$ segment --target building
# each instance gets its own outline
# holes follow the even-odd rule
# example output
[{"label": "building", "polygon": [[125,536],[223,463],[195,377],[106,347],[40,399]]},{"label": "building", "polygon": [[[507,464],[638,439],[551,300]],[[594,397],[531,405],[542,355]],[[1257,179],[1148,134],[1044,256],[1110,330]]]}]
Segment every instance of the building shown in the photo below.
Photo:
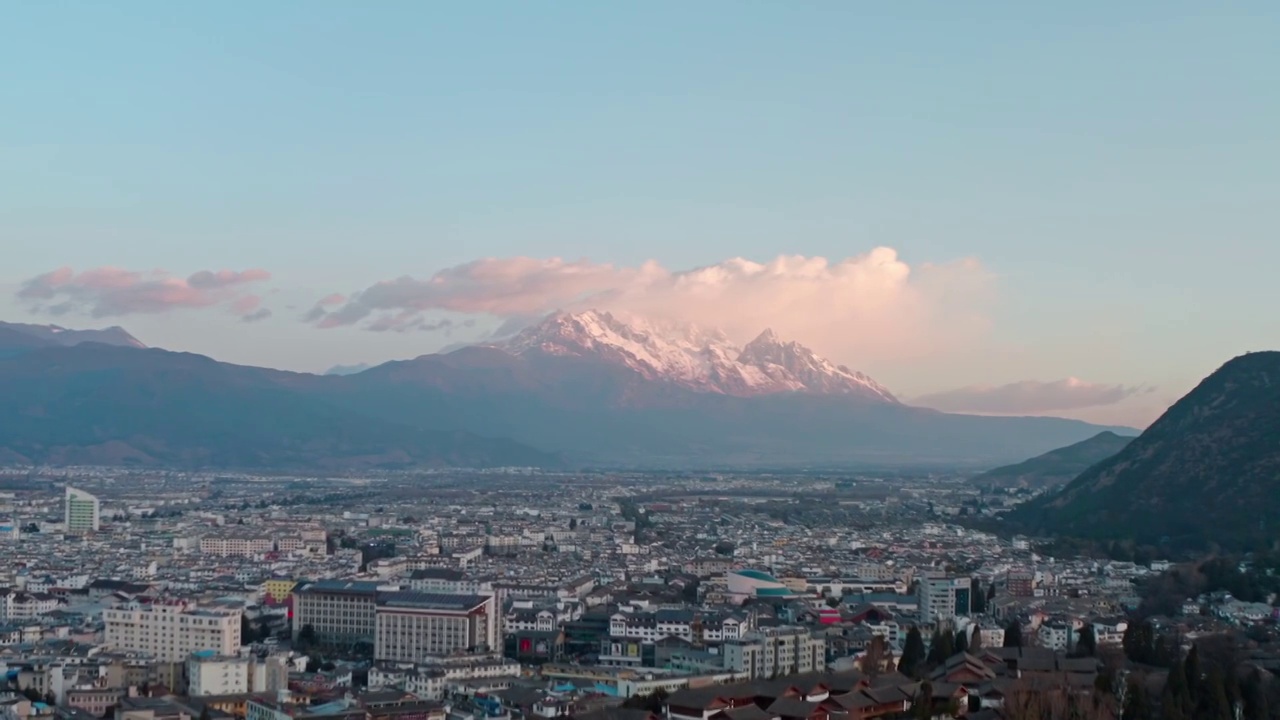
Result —
[{"label": "building", "polygon": [[252,661],[246,657],[226,657],[207,650],[194,653],[187,659],[188,695],[192,697],[226,695],[247,693],[252,691],[250,666]]},{"label": "building", "polygon": [[103,610],[105,625],[105,644],[115,649],[148,653],[165,662],[183,662],[193,653],[206,650],[222,655],[234,655],[240,647],[241,620],[242,612],[238,610],[198,608],[194,602],[184,601],[160,602],[144,605],[135,601],[115,609]]},{"label": "building", "polygon": [[967,616],[971,611],[971,595],[972,581],[966,577],[951,576],[938,572],[929,572],[919,579],[918,591],[919,611],[922,622],[927,625],[950,620],[959,616]]},{"label": "building", "polygon": [[749,633],[740,639],[726,641],[723,646],[725,669],[737,673],[744,673],[753,678],[771,678],[794,674],[821,671],[825,669],[826,642],[823,638],[813,636],[807,628],[784,626],[764,629]]},{"label": "building", "polygon": [[224,556],[251,557],[273,552],[276,548],[275,540],[269,536],[246,534],[234,535],[212,535],[201,538],[199,544],[201,554]]},{"label": "building", "polygon": [[329,645],[350,645],[362,642],[373,643],[375,631],[375,606],[380,583],[365,581],[323,580],[303,585],[293,591],[293,640],[298,640],[304,628],[310,628],[317,642]]},{"label": "building", "polygon": [[429,655],[444,655],[465,650],[492,650],[498,647],[497,625],[498,619],[493,596],[439,594],[408,591],[379,593],[376,599],[375,626],[375,659],[408,662],[421,662]]},{"label": "building", "polygon": [[727,575],[727,587],[729,596],[740,605],[750,598],[783,598],[796,596],[783,582],[763,571],[747,569],[730,571]]},{"label": "building", "polygon": [[491,584],[467,578],[466,574],[459,570],[451,568],[425,568],[412,571],[408,583],[411,590],[426,593],[459,594],[480,594],[492,591]]},{"label": "building", "polygon": [[1035,588],[1034,573],[1027,571],[1016,571],[1008,573],[1006,581],[1006,588],[1009,594],[1015,597],[1033,597]]},{"label": "building", "polygon": [[98,498],[82,490],[67,486],[65,490],[65,522],[66,532],[70,534],[83,534],[97,532],[100,528],[100,518],[101,504]]}]

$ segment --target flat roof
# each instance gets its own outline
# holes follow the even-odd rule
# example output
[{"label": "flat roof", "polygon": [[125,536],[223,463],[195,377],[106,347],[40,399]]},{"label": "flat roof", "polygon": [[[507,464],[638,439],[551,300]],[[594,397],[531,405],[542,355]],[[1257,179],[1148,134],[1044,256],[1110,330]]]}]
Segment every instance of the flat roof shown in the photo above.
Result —
[{"label": "flat roof", "polygon": [[462,612],[472,610],[489,600],[489,596],[416,592],[412,591],[383,592],[378,596],[377,605],[384,607],[426,610],[440,610]]}]

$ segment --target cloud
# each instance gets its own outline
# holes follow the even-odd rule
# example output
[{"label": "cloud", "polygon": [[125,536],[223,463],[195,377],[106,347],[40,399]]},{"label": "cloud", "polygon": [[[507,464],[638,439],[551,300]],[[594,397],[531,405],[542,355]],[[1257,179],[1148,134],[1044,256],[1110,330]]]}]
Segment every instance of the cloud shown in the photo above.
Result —
[{"label": "cloud", "polygon": [[76,273],[71,267],[63,267],[29,279],[20,286],[16,297],[33,303],[32,311],[55,315],[85,313],[96,318],[141,314],[155,314],[183,308],[200,308],[225,305],[233,312],[242,315],[255,312],[262,299],[245,291],[246,286],[271,279],[270,273],[262,269],[199,271],[183,279],[161,270],[144,272],[112,267],[95,268]]},{"label": "cloud", "polygon": [[241,321],[247,323],[257,322],[271,317],[273,313],[269,308],[260,308],[259,309],[241,316]]},{"label": "cloud", "polygon": [[304,318],[322,329],[356,325],[376,331],[410,324],[427,313],[441,312],[499,318],[508,331],[553,311],[593,308],[634,313],[654,318],[679,320],[721,329],[738,341],[748,340],[766,326],[839,359],[860,362],[924,357],[941,348],[968,341],[988,328],[986,309],[991,297],[992,276],[973,260],[912,268],[891,248],[882,247],[834,262],[823,257],[781,256],[763,264],[740,258],[690,270],[672,271],[652,261],[634,267],[552,258],[488,258],[445,269],[425,279],[404,276],[375,284],[328,308],[318,303]]},{"label": "cloud", "polygon": [[968,412],[984,414],[1029,414],[1113,405],[1133,396],[1150,392],[1154,389],[1146,386],[1132,386],[1092,383],[1072,377],[1051,382],[1023,381],[999,386],[977,385],[925,395],[911,399],[911,404],[952,412]]}]

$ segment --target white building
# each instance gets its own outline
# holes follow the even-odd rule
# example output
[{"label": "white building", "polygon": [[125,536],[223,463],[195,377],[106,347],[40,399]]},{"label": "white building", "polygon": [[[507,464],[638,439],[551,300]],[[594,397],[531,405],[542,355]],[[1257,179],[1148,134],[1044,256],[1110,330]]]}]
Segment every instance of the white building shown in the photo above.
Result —
[{"label": "white building", "polygon": [[726,670],[746,674],[752,678],[770,678],[793,674],[825,670],[826,643],[823,638],[813,636],[807,628],[785,626],[763,629],[748,634],[743,638],[726,642],[723,647]]},{"label": "white building", "polygon": [[241,694],[252,692],[251,680],[251,662],[249,658],[221,656],[207,651],[192,654],[187,661],[188,685],[188,695],[193,697],[218,695]]},{"label": "white building", "polygon": [[98,498],[82,490],[67,486],[65,490],[65,506],[64,511],[66,532],[70,534],[82,534],[100,531],[100,522],[101,504]]},{"label": "white building", "polygon": [[420,662],[430,655],[445,655],[463,650],[492,650],[498,647],[498,620],[493,596],[435,594],[412,592],[389,592],[379,594],[376,601],[374,655],[376,659],[405,662]]},{"label": "white building", "polygon": [[169,601],[144,605],[135,601],[116,609],[104,609],[105,631],[105,644],[115,649],[148,653],[165,662],[184,662],[193,652],[210,651],[220,655],[234,655],[240,646],[241,611],[224,609],[200,609],[193,601]]},{"label": "white building", "polygon": [[967,615],[971,612],[971,580],[966,577],[949,576],[944,573],[930,572],[919,578],[918,592],[919,612],[923,623],[927,625]]}]

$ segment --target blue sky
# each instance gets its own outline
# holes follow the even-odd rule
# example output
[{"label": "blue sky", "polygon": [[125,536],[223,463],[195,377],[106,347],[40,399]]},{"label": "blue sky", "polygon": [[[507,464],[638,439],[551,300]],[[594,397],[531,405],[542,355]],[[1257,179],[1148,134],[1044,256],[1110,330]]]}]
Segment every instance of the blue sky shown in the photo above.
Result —
[{"label": "blue sky", "polygon": [[[1139,423],[1234,353],[1278,345],[1280,218],[1280,6],[1271,2],[988,3],[716,2],[589,3],[229,2],[19,3],[8,7],[0,39],[0,318],[80,326],[122,324],[149,343],[244,362],[302,369],[417,355],[461,338],[440,333],[375,333],[354,326],[320,330],[297,319],[315,300],[407,274],[419,279],[479,258],[564,257],[633,268],[650,259],[675,272],[741,257],[764,263],[782,254],[842,260],[888,245],[913,269],[972,258],[984,271],[974,308],[983,329],[900,359],[889,350],[841,351],[903,395],[918,395],[970,385],[1067,378],[1154,389],[1079,415]],[[62,267],[167,271],[180,278],[202,270],[264,268],[273,278],[256,290],[273,317],[249,325],[214,307],[96,317],[74,312],[51,318],[14,295],[28,278]],[[829,334],[866,330],[832,325]]]}]

